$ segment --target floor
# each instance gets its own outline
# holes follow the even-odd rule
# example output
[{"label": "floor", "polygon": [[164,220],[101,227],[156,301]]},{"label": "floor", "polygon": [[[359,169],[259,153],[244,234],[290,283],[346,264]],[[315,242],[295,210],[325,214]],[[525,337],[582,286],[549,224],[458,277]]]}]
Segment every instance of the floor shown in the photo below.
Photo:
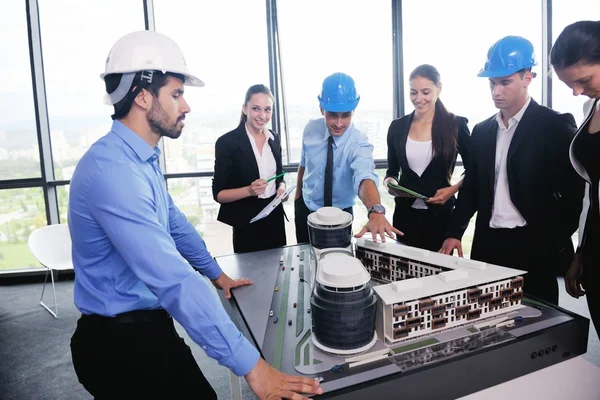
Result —
[{"label": "floor", "polygon": [[[0,399],[5,400],[39,399],[50,400],[92,399],[79,383],[72,367],[69,344],[79,314],[73,304],[73,281],[68,280],[56,283],[59,308],[59,318],[55,319],[39,305],[38,301],[42,288],[42,283],[27,283],[0,285]],[[231,399],[228,371],[209,358],[200,347],[193,343],[182,327],[178,325],[177,330],[190,346],[199,365],[218,395],[219,399]],[[573,299],[564,292],[564,285],[561,281],[561,306],[589,318],[589,314],[585,299]],[[600,366],[600,344],[595,330],[591,327],[587,354],[583,357]],[[250,390],[243,381],[244,398],[252,398]],[[47,303],[51,303],[51,291],[46,293]]]}]

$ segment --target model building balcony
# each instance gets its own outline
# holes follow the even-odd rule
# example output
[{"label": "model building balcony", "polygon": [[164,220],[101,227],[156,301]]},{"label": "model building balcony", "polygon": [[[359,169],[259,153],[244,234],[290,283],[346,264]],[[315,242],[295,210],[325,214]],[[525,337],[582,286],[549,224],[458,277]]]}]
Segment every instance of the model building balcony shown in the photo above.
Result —
[{"label": "model building balcony", "polygon": [[458,317],[459,317],[468,313],[470,308],[470,306],[468,305],[463,305],[465,306],[460,306],[455,309],[455,316]]},{"label": "model building balcony", "polygon": [[468,312],[467,316],[467,320],[472,320],[477,319],[481,316],[482,310],[480,309],[476,309]]},{"label": "model building balcony", "polygon": [[395,305],[393,309],[394,317],[395,318],[399,318],[399,317],[407,315],[409,311],[409,306],[407,305]]},{"label": "model building balcony", "polygon": [[524,278],[522,277],[518,277],[511,280],[510,285],[511,288],[519,288],[523,287],[524,282]]},{"label": "model building balcony", "polygon": [[431,309],[435,304],[435,300],[433,299],[427,299],[425,300],[421,300],[419,303],[419,311],[422,312]]},{"label": "model building balcony", "polygon": [[481,295],[478,299],[478,303],[481,304],[488,302],[493,298],[493,294],[491,293],[486,293],[488,294]]},{"label": "model building balcony", "polygon": [[476,288],[475,288],[467,291],[467,295],[469,303],[470,302],[474,302],[482,293],[482,289]]},{"label": "model building balcony", "polygon": [[439,318],[437,319],[433,319],[432,322],[432,329],[437,329],[441,328],[445,326],[447,322],[447,319],[445,318]]},{"label": "model building balcony", "polygon": [[514,292],[514,289],[510,288],[506,288],[508,289],[502,289],[500,292],[501,297],[506,298],[510,297]]},{"label": "model building balcony", "polygon": [[415,318],[410,318],[406,320],[405,326],[408,328],[417,327],[421,324],[422,320],[422,318],[420,317],[413,317]]},{"label": "model building balcony", "polygon": [[393,333],[394,339],[399,339],[408,336],[410,329],[411,328],[403,327],[402,328],[398,328],[394,329]]},{"label": "model building balcony", "polygon": [[511,302],[515,302],[519,301],[523,299],[524,295],[523,291],[520,291],[516,292],[510,296],[510,300]]},{"label": "model building balcony", "polygon": [[492,308],[501,306],[503,298],[504,297],[498,297],[491,299],[489,302],[489,306],[490,310]]},{"label": "model building balcony", "polygon": [[443,314],[446,310],[446,306],[445,304],[441,304],[433,307],[431,313],[433,314],[431,315],[436,315]]}]

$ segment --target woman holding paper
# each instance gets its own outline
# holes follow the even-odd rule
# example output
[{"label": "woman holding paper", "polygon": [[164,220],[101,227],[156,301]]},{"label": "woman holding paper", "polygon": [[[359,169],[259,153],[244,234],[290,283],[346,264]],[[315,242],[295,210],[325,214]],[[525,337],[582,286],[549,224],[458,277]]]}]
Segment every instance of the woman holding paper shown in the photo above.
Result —
[{"label": "woman holding paper", "polygon": [[460,154],[466,171],[468,165],[470,132],[465,118],[453,115],[447,111],[439,98],[442,87],[439,73],[435,67],[425,64],[416,68],[409,76],[410,98],[415,108],[412,113],[392,122],[389,128],[387,140],[388,146],[388,168],[384,182],[390,194],[395,196],[395,207],[392,226],[405,233],[401,240],[405,245],[436,251],[440,250],[445,238],[445,232],[454,208],[455,196],[462,182],[451,186],[450,180],[453,173],[458,153]]},{"label": "woman holding paper", "polygon": [[266,86],[259,84],[250,87],[246,94],[238,127],[220,137],[215,144],[215,164],[213,182],[213,198],[221,204],[217,220],[233,227],[233,248],[236,253],[256,251],[286,246],[283,205],[279,205],[266,217],[251,223],[254,218],[277,197],[285,194],[285,183],[283,179],[282,158],[280,136],[266,127],[271,118],[273,106],[273,97],[270,90]]}]

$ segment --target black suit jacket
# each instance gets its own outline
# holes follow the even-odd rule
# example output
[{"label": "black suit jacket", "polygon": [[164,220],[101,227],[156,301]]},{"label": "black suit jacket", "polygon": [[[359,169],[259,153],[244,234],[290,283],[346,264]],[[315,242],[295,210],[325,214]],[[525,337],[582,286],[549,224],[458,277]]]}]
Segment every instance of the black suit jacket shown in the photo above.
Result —
[{"label": "black suit jacket", "polygon": [[[247,135],[244,124],[220,137],[215,144],[215,163],[212,190],[214,199],[218,202],[217,196],[220,191],[227,189],[233,189],[248,186],[255,180],[260,178],[257,162],[249,139]],[[229,203],[221,204],[217,219],[222,222],[232,226],[240,225],[247,223],[262,210],[265,202],[260,202],[257,197],[252,196]],[[282,154],[280,136],[271,130],[274,139],[267,140],[276,161],[277,175],[283,173],[282,162]],[[283,181],[283,177],[276,178],[276,188]]]},{"label": "black suit jacket", "polygon": [[[406,146],[409,130],[415,112],[393,121],[388,131],[387,141],[388,147],[388,168],[386,172],[386,177],[392,177],[398,180],[400,185],[429,197],[433,196],[438,189],[450,186],[449,177],[454,169],[456,158],[450,168],[438,157],[433,158],[420,177],[409,167],[406,154]],[[468,120],[464,117],[456,116],[456,125],[458,130],[457,139],[457,149],[467,171],[470,158],[470,132],[467,124]],[[452,196],[443,206],[426,204],[432,212],[452,211],[456,199]],[[397,211],[411,207],[415,199],[406,197],[395,197]]]},{"label": "black suit jacket", "polygon": [[[570,238],[577,228],[583,190],[583,182],[571,165],[569,158],[569,145],[576,131],[576,125],[572,114],[560,114],[531,100],[517,127],[509,147],[507,158],[507,172],[511,200],[524,218],[535,236],[536,242],[541,244],[546,250],[553,249],[557,252],[570,242]],[[495,115],[476,125],[471,136],[472,157],[462,186],[460,190],[448,236],[461,239],[471,217],[477,212],[477,216],[474,243],[478,241],[478,231],[489,226],[494,200],[495,159],[498,124]]]}]

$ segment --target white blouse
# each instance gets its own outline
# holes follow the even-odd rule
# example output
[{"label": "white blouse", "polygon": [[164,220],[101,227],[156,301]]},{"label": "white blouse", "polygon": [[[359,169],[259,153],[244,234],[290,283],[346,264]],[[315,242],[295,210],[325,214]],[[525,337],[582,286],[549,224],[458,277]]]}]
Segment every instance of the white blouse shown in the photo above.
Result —
[{"label": "white blouse", "polygon": [[[408,136],[406,144],[406,155],[409,167],[420,177],[430,163],[433,157],[432,144],[432,140],[424,141],[415,141]],[[421,199],[417,199],[412,203],[412,208],[419,209],[427,209],[426,203]]]},{"label": "white blouse", "polygon": [[[269,139],[274,140],[274,137],[268,129],[263,129],[263,134],[267,137],[262,147],[262,156],[258,148],[256,141],[246,126],[246,132],[250,141],[257,163],[259,171],[259,177],[266,180],[276,175],[276,162],[273,154],[271,148],[268,143]],[[264,193],[260,194],[258,198],[266,199],[276,194],[276,180],[273,180],[268,183]]]}]

